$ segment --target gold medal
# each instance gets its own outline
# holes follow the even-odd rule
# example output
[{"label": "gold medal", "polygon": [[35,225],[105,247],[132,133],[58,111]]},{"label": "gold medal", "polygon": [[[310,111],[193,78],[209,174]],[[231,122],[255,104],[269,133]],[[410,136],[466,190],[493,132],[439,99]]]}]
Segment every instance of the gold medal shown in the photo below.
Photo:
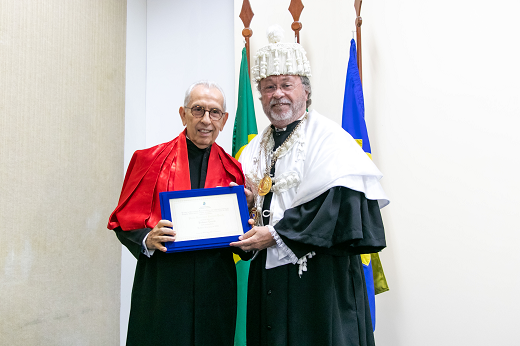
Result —
[{"label": "gold medal", "polygon": [[265,196],[270,190],[272,185],[272,181],[270,177],[267,175],[262,178],[262,179],[259,184],[258,190],[258,194],[261,196]]}]

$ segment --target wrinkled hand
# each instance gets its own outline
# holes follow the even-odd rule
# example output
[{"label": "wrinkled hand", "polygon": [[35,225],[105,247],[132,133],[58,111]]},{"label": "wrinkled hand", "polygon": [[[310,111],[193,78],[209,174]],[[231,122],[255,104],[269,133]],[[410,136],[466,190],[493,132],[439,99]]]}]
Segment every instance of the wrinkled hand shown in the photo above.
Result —
[{"label": "wrinkled hand", "polygon": [[[238,247],[244,251],[261,250],[267,248],[276,244],[276,243],[269,231],[268,227],[264,226],[255,226],[249,231],[243,235],[239,237],[239,241],[237,242],[230,243],[230,246]],[[250,220],[250,222],[254,220]]]},{"label": "wrinkled hand", "polygon": [[154,228],[150,232],[146,240],[146,245],[149,250],[156,249],[163,252],[167,251],[166,247],[162,243],[175,241],[176,232],[172,229],[173,225],[171,221],[167,220],[160,220]]},{"label": "wrinkled hand", "polygon": [[[246,196],[246,200],[248,205],[248,208],[251,209],[254,205],[254,194],[248,189],[244,186],[244,191]],[[231,187],[233,186],[237,186],[239,185],[234,182],[230,182],[229,186]]]}]

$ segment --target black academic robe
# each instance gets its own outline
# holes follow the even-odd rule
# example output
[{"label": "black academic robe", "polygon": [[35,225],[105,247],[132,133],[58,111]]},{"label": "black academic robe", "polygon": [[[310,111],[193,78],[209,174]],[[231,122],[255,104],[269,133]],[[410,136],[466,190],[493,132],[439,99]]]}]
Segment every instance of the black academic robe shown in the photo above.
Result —
[{"label": "black academic robe", "polygon": [[[303,346],[307,345],[362,346],[374,345],[372,327],[362,264],[359,254],[379,251],[385,247],[384,231],[377,201],[367,200],[362,193],[343,187],[334,187],[316,198],[300,206],[286,210],[283,217],[274,227],[285,244],[300,258],[311,251],[315,251],[316,255],[308,260],[306,270],[300,278],[297,265],[290,264],[265,270],[266,250],[262,250],[251,263],[248,287],[247,339],[248,346],[271,345]],[[275,149],[296,124],[292,123],[285,133],[275,134]],[[266,195],[263,209],[269,209],[270,196]]]},{"label": "black academic robe", "polygon": [[[157,250],[150,258],[141,253],[141,245],[145,235],[149,232],[149,228],[130,231],[123,231],[117,227],[116,234],[121,241],[138,259],[133,286],[127,340],[127,345],[134,346],[155,345],[178,345],[182,346],[201,345],[233,345],[236,319],[236,274],[233,253],[230,248],[204,250],[176,253],[164,253]],[[191,187],[200,188],[204,186],[210,148],[201,151],[187,139]]]}]

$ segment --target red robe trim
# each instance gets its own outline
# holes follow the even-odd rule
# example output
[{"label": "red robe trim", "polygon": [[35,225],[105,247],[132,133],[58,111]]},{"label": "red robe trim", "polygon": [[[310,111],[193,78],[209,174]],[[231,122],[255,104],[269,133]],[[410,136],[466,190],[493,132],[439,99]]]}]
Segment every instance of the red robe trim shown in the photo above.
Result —
[{"label": "red robe trim", "polygon": [[[191,186],[186,139],[186,129],[180,135],[171,141],[146,149],[136,151],[130,161],[124,181],[118,205],[110,217],[107,228],[112,230],[120,226],[124,231],[145,228],[153,228],[161,219],[159,192],[185,190],[190,190]],[[240,185],[244,185],[245,180],[239,162],[229,155],[217,144],[213,143],[208,161],[208,165],[205,188],[221,186],[229,186],[229,182],[235,182]]]}]

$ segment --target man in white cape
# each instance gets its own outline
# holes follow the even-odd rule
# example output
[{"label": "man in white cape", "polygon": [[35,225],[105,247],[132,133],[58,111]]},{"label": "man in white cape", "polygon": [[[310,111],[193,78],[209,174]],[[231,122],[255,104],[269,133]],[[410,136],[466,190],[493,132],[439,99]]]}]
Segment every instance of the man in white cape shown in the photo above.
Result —
[{"label": "man in white cape", "polygon": [[251,263],[248,286],[247,345],[309,345],[360,346],[375,345],[360,254],[378,252],[386,246],[383,225],[379,209],[388,204],[388,200],[379,182],[382,175],[352,137],[337,124],[316,112],[306,110],[311,103],[310,66],[303,48],[297,43],[280,43],[280,37],[275,30],[268,34],[270,44],[260,49],[254,58],[253,77],[257,81],[264,112],[271,122],[270,126],[252,140],[242,153],[240,159],[248,188],[255,196],[256,225],[232,245],[247,251],[257,251]]}]

